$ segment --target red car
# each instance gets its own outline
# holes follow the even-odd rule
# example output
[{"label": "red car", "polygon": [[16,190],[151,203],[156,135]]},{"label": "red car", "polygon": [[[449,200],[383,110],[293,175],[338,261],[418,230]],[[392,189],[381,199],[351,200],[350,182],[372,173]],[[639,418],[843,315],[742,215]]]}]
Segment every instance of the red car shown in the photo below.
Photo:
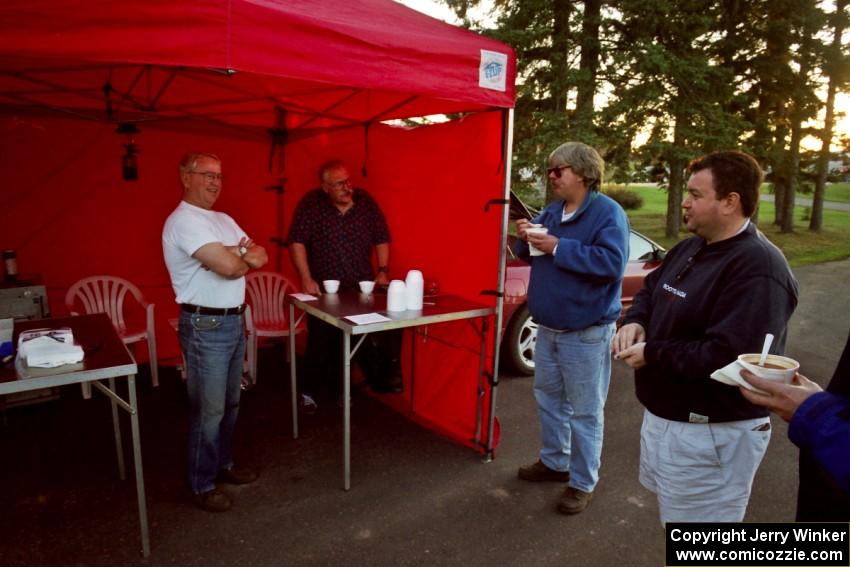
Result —
[{"label": "red car", "polygon": [[[532,375],[534,371],[534,353],[537,335],[537,324],[533,322],[527,304],[527,292],[531,266],[520,260],[514,255],[512,247],[515,237],[511,236],[508,240],[505,287],[505,295],[503,305],[503,334],[501,346],[501,359],[507,370],[516,372],[523,375]],[[662,247],[648,238],[632,230],[630,235],[629,252],[629,259],[626,267],[622,293],[623,313],[631,305],[634,296],[640,289],[647,274],[660,265],[665,253]],[[531,218],[530,212],[521,202],[513,203],[516,196],[512,195],[512,216]]]}]

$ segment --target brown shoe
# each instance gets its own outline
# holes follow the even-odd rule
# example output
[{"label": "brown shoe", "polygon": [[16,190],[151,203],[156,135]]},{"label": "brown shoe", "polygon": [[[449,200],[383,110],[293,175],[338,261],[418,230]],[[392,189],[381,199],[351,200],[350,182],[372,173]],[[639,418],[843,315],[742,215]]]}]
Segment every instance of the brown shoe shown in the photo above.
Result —
[{"label": "brown shoe", "polygon": [[568,482],[570,477],[569,471],[559,471],[551,469],[539,461],[527,466],[520,467],[518,471],[518,478],[528,481],[537,482],[541,481],[564,482]]},{"label": "brown shoe", "polygon": [[585,492],[573,487],[567,487],[560,499],[558,503],[557,508],[560,513],[570,515],[582,512],[588,505],[592,497],[592,492]]},{"label": "brown shoe", "polygon": [[208,512],[224,512],[230,509],[232,505],[230,497],[217,489],[214,489],[206,492],[193,495],[193,501],[196,506]]},{"label": "brown shoe", "polygon": [[217,479],[220,482],[228,484],[240,485],[249,484],[255,482],[258,477],[258,473],[250,468],[234,466],[228,469],[222,469],[219,473]]}]

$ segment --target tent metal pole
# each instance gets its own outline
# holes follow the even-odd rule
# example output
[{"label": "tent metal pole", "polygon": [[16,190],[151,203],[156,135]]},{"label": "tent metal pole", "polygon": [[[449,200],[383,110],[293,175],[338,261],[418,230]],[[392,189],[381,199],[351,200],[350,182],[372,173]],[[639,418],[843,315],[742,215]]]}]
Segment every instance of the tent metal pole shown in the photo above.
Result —
[{"label": "tent metal pole", "polygon": [[278,152],[279,181],[277,185],[266,187],[266,190],[272,190],[276,192],[276,235],[270,239],[276,246],[275,266],[278,272],[282,272],[283,254],[283,248],[287,246],[285,230],[285,185],[288,180],[286,166],[286,151],[289,140],[289,131],[287,125],[287,110],[279,106],[276,110],[275,127],[268,131],[271,136],[272,141],[270,149],[268,169],[271,173],[274,169],[274,153]]},{"label": "tent metal pole", "polygon": [[[493,334],[494,342],[493,374],[491,388],[485,462],[492,461],[495,423],[496,401],[499,378],[499,373],[500,346],[502,331],[502,311],[504,299],[504,286],[506,270],[506,253],[507,235],[510,207],[506,206],[502,208],[501,234],[499,242],[500,250],[500,256],[497,295],[496,322]],[[508,201],[510,197],[511,181],[512,151],[514,119],[514,109],[503,110],[503,141],[504,181],[503,198]]]}]

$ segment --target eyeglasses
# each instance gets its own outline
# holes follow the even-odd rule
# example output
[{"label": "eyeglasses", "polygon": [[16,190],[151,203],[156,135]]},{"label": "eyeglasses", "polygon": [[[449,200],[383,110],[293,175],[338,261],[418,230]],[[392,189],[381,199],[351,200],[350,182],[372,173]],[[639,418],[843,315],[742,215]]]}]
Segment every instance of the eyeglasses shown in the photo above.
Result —
[{"label": "eyeglasses", "polygon": [[679,271],[675,276],[676,281],[682,281],[692,268],[705,247],[705,245],[703,245],[692,254],[687,260],[685,264]]},{"label": "eyeglasses", "polygon": [[547,168],[547,175],[553,175],[557,178],[561,178],[562,174],[562,170],[567,169],[572,169],[572,166],[568,165],[561,165],[563,166],[558,166]]},{"label": "eyeglasses", "polygon": [[345,179],[334,182],[326,182],[330,187],[337,190],[347,187],[352,187],[352,181],[350,177]]},{"label": "eyeglasses", "polygon": [[681,281],[686,276],[693,266],[696,260],[696,253],[695,255],[690,256],[687,261],[685,265],[679,270],[675,277],[676,281]]},{"label": "eyeglasses", "polygon": [[189,173],[203,176],[207,182],[219,181],[219,182],[223,181],[223,173],[209,172],[190,171]]}]

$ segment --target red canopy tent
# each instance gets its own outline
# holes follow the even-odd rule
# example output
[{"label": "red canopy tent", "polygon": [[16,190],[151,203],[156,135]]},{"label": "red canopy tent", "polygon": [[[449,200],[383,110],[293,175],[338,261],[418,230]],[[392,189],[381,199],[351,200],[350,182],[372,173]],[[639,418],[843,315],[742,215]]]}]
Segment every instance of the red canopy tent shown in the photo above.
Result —
[{"label": "red canopy tent", "polygon": [[[5,0],[0,7],[0,248],[16,249],[21,272],[39,273],[47,284],[53,313],[61,315],[64,292],[78,278],[103,272],[133,280],[157,306],[159,347],[164,356],[177,353],[176,341],[166,321],[177,312],[160,248],[161,225],[181,196],[175,164],[187,151],[210,151],[220,155],[228,179],[216,208],[231,213],[253,238],[271,250],[271,268],[292,275],[283,242],[296,201],[315,184],[316,166],[334,156],[353,164],[356,182],[374,195],[386,213],[393,237],[391,276],[402,278],[411,267],[438,281],[443,290],[501,308],[507,211],[505,206],[508,188],[515,65],[514,52],[503,44],[430,18],[389,0],[135,0],[131,1]],[[435,325],[417,353],[417,375],[429,377],[417,383],[417,419],[463,442],[490,453],[493,446],[499,317],[490,330],[489,380],[485,380],[487,439],[472,440],[473,414],[478,397],[478,337],[462,324]],[[132,140],[140,151],[137,181],[122,180],[121,160],[130,137],[115,131],[132,124],[140,132]],[[456,118],[444,124],[416,128],[386,125],[385,121],[440,113]]]}]

